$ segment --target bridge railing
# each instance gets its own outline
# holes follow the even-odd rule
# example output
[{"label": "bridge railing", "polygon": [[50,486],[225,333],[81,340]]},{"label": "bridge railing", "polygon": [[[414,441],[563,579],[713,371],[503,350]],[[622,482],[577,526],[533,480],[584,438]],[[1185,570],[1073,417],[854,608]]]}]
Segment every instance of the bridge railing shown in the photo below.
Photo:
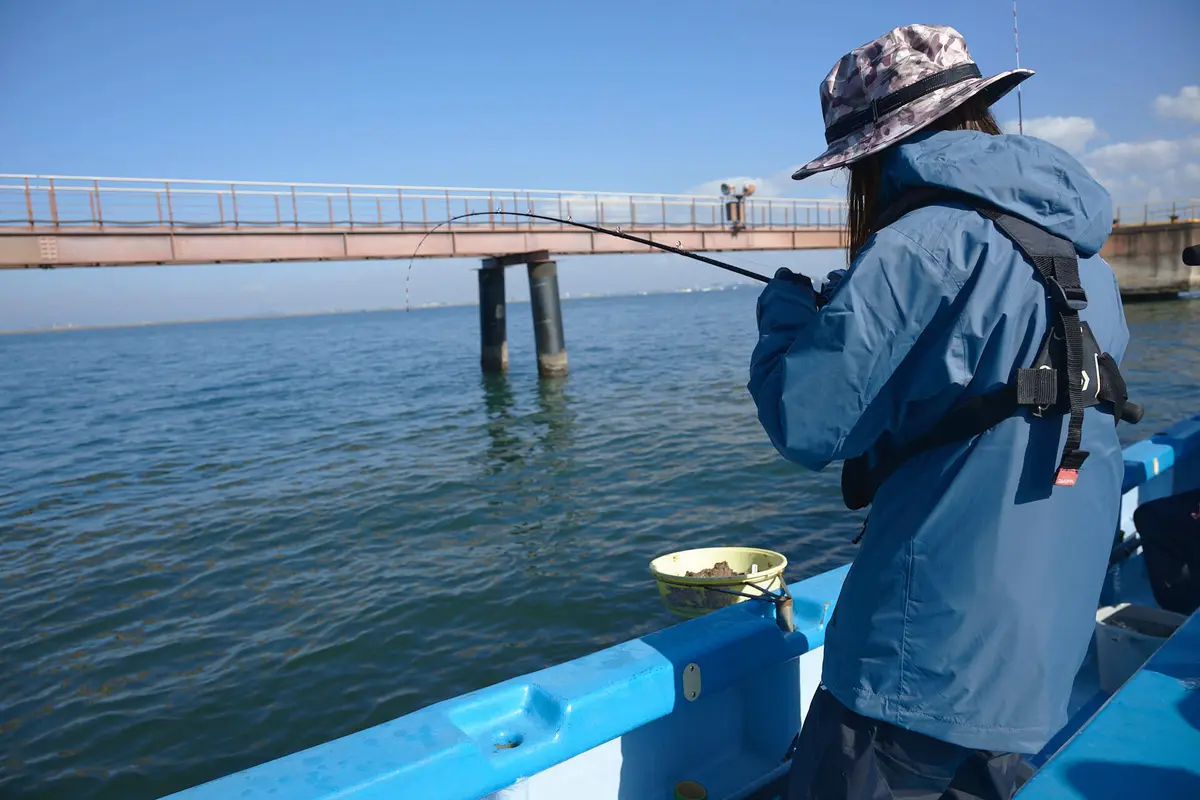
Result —
[{"label": "bridge railing", "polygon": [[1179,222],[1200,221],[1200,198],[1161,201],[1152,203],[1118,205],[1114,209],[1114,225],[1122,225],[1169,224]]},{"label": "bridge railing", "polygon": [[[681,194],[605,193],[549,190],[187,180],[0,174],[0,227],[79,229],[97,228],[256,229],[378,229],[426,230],[459,214],[485,212],[483,216],[450,222],[451,229],[560,229],[561,224],[515,217],[502,212],[523,211],[613,227],[648,228],[730,228],[725,197]],[[835,227],[846,224],[845,203],[834,200],[752,197],[745,200],[742,226],[752,229]],[[1114,219],[1117,225],[1167,224],[1182,221],[1200,221],[1200,198],[1115,206]]]},{"label": "bridge railing", "polygon": [[[245,230],[284,229],[393,229],[422,231],[466,212],[482,215],[448,223],[451,229],[565,229],[565,224],[517,217],[502,212],[529,212],[603,226],[635,228],[730,228],[725,197],[677,194],[601,193],[550,190],[213,181],[0,174],[0,227],[71,229],[147,228]],[[752,197],[745,200],[742,227],[752,229],[843,226],[846,220],[845,204],[839,201]]]}]

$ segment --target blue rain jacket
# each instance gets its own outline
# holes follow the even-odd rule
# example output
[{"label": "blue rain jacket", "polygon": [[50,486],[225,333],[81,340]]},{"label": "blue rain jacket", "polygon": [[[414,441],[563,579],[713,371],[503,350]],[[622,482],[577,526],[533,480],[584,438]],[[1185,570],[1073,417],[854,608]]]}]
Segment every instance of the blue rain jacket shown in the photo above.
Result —
[{"label": "blue rain jacket", "polygon": [[[868,525],[827,631],[822,681],[838,700],[859,713],[965,747],[1035,754],[1065,723],[1072,682],[1086,654],[1118,517],[1124,463],[1113,416],[1093,407],[1085,411],[1082,445],[1090,454],[1073,488],[1052,486],[1067,430],[1067,417],[1014,416],[977,438],[920,453],[900,467],[880,488],[870,511]],[[758,301],[759,341],[753,352],[748,386],[769,439],[786,459],[813,470],[865,453],[884,434],[902,444],[922,434],[952,406],[1010,382],[1017,368],[1031,366],[1050,320],[1045,293],[1034,269],[990,221],[965,205],[948,204],[917,209],[871,238],[819,310],[812,287],[777,277],[769,283]],[[1080,316],[1089,323],[1101,348],[1120,362],[1129,338],[1114,273],[1096,254],[1111,231],[1112,207],[1108,193],[1069,154],[1036,138],[951,131],[926,133],[893,148],[884,165],[882,203],[918,186],[943,187],[976,196],[1072,241],[1080,257],[1080,278],[1090,303]]]}]

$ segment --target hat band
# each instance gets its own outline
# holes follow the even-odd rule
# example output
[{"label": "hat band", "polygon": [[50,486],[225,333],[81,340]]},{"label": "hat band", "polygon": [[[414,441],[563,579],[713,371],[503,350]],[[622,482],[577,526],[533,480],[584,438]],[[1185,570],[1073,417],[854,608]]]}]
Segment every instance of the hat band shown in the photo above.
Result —
[{"label": "hat band", "polygon": [[881,117],[928,94],[937,89],[967,80],[982,77],[978,66],[973,63],[965,63],[930,75],[914,83],[899,89],[877,100],[873,100],[868,107],[856,111],[827,127],[825,135],[828,145],[861,127],[875,122]]}]

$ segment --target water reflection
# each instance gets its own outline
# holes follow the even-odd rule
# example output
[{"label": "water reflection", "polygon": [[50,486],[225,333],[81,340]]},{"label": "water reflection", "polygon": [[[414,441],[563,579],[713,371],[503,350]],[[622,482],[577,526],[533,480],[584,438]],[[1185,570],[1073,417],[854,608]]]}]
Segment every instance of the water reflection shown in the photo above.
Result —
[{"label": "water reflection", "polygon": [[486,420],[484,427],[490,442],[484,454],[484,474],[493,475],[515,468],[531,467],[543,473],[571,470],[573,457],[575,415],[572,397],[568,390],[568,378],[541,379],[536,382],[531,396],[535,408],[523,412],[521,405],[528,407],[526,397],[518,395],[507,375],[483,374],[480,379]]},{"label": "water reflection", "polygon": [[575,418],[571,396],[568,392],[568,379],[564,377],[538,380],[536,394],[539,410],[534,416],[534,421],[541,430],[540,443],[546,453],[556,453],[560,456],[552,462],[555,467],[568,468],[571,463],[571,448],[574,442],[572,434]]},{"label": "water reflection", "polygon": [[483,373],[481,377],[481,386],[486,414],[485,430],[489,438],[489,445],[485,453],[484,473],[490,475],[501,473],[510,465],[521,463],[521,441],[516,428],[516,418],[513,412],[515,398],[507,375]]}]

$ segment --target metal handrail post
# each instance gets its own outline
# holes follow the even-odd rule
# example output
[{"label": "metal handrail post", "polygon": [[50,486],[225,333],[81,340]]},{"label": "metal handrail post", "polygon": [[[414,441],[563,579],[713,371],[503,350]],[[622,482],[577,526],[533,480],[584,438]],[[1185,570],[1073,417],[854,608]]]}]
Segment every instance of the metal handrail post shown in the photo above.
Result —
[{"label": "metal handrail post", "polygon": [[[56,193],[54,179],[50,177],[49,182],[49,203],[52,222],[58,228],[59,222]],[[161,210],[160,212],[160,223],[161,221]]]},{"label": "metal handrail post", "polygon": [[94,180],[93,183],[95,194],[95,211],[97,220],[100,227],[104,227],[104,221],[99,187],[98,185],[98,181]]}]

